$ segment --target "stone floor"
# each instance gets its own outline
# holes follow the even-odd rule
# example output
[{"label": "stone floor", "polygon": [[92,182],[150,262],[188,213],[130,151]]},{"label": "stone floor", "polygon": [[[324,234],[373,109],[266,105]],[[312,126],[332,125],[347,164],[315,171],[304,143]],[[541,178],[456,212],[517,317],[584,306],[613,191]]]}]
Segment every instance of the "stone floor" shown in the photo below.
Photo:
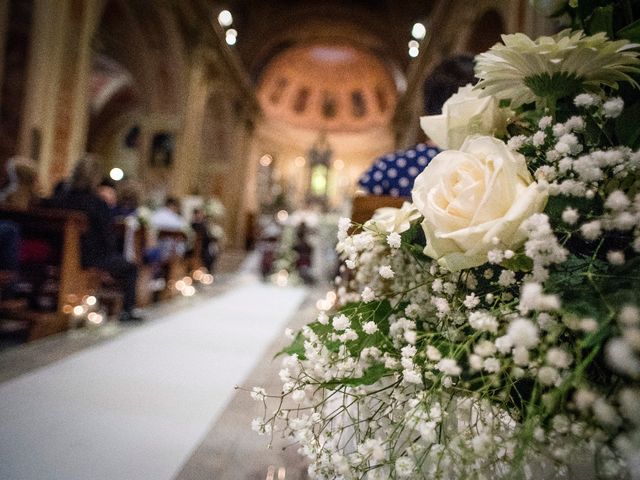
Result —
[{"label": "stone floor", "polygon": [[[304,480],[308,478],[306,472],[307,466],[303,459],[297,452],[297,447],[282,439],[274,437],[272,447],[268,448],[269,437],[256,435],[250,428],[252,419],[261,415],[262,405],[252,400],[247,391],[237,390],[236,394],[210,430],[199,447],[185,465],[175,480]],[[264,358],[242,383],[241,387],[250,389],[254,386],[261,386],[271,393],[280,391],[281,385],[278,375],[280,368],[280,360],[273,357],[288,343],[283,334],[271,344]],[[288,328],[298,329],[315,318],[317,311],[315,307],[315,300],[325,293],[326,289],[319,287],[311,291],[298,313],[291,319]]]}]

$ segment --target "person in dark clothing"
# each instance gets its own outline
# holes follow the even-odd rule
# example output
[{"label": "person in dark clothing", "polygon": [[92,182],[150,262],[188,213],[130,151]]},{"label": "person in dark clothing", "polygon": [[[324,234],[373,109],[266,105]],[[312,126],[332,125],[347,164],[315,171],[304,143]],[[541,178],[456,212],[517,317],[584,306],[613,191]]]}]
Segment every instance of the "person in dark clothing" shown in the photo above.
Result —
[{"label": "person in dark clothing", "polygon": [[83,236],[81,240],[81,256],[83,266],[99,268],[108,272],[116,281],[123,293],[123,313],[121,317],[121,321],[142,320],[134,312],[136,301],[136,283],[138,274],[136,265],[127,261],[117,252],[115,234],[112,222],[112,214],[106,202],[98,196],[97,190],[100,180],[101,169],[99,163],[95,157],[86,154],[76,165],[67,187],[54,197],[50,203],[53,207],[83,211],[89,218],[89,229]]},{"label": "person in dark clothing", "polygon": [[214,271],[218,248],[216,239],[211,234],[208,227],[206,217],[203,208],[195,208],[192,214],[191,227],[201,239],[200,252],[195,253],[200,256],[202,262],[209,272],[213,272]]},{"label": "person in dark clothing", "polygon": [[307,284],[312,284],[314,281],[312,273],[312,260],[313,248],[308,240],[308,226],[303,222],[296,228],[296,240],[293,248],[297,255],[296,266],[298,273],[306,285]]}]

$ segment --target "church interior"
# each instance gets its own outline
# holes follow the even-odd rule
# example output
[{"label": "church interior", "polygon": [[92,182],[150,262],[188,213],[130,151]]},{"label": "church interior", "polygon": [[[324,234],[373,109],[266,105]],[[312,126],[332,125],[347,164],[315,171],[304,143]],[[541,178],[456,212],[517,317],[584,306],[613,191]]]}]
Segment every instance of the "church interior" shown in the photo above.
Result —
[{"label": "church interior", "polygon": [[424,114],[425,82],[444,59],[483,53],[508,33],[523,32],[533,37],[559,30],[555,21],[539,14],[527,0],[326,0],[0,0],[0,192],[1,261],[0,286],[0,479],[280,480],[309,478],[304,460],[287,441],[275,438],[272,445],[251,431],[251,419],[260,413],[246,390],[257,384],[277,389],[280,363],[274,356],[286,345],[285,329],[297,329],[336,302],[330,284],[339,269],[334,243],[340,217],[368,219],[377,206],[401,206],[409,179],[401,177],[389,203],[376,202],[361,180],[376,159],[410,148],[409,160],[426,148],[419,118]]}]

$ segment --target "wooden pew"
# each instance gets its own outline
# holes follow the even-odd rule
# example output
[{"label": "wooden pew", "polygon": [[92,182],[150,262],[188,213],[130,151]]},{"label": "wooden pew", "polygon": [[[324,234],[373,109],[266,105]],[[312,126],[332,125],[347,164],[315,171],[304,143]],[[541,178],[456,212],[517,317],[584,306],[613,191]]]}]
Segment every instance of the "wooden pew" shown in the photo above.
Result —
[{"label": "wooden pew", "polygon": [[[79,303],[83,296],[95,293],[94,273],[83,269],[81,265],[81,236],[88,228],[88,218],[83,212],[53,209],[34,208],[26,211],[6,208],[0,208],[0,219],[13,221],[19,226],[21,238],[43,239],[54,246],[54,259],[48,264],[59,268],[58,292],[56,312],[44,312],[29,310],[18,312],[21,319],[30,321],[31,325],[28,335],[28,341],[66,330],[69,326],[69,314],[65,312],[65,305]],[[46,266],[42,265],[43,271]]]},{"label": "wooden pew", "polygon": [[363,224],[372,217],[377,208],[388,207],[400,208],[404,202],[411,200],[404,197],[380,196],[368,195],[366,196],[357,196],[353,198],[351,218],[354,223]]},{"label": "wooden pew", "polygon": [[[149,242],[149,237],[151,233],[143,224],[134,233],[134,262],[138,267],[137,298],[137,307],[147,306],[155,300],[165,300],[173,297],[178,293],[173,287],[175,282],[183,278],[194,270],[202,266],[198,250],[201,246],[201,238],[196,234],[192,251],[190,255],[181,256],[173,253],[161,267],[164,272],[165,288],[159,292],[154,292],[150,287],[153,280],[153,267],[144,263],[144,252]],[[186,244],[187,236],[184,232],[171,230],[158,230],[156,234],[156,243],[167,241]],[[114,224],[116,237],[123,243],[126,229],[125,221],[119,221]]]}]

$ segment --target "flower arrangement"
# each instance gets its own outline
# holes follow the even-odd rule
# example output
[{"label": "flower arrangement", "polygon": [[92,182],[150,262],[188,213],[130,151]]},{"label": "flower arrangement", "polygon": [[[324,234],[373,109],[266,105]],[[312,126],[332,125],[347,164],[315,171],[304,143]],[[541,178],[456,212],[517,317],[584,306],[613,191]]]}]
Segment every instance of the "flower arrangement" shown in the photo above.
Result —
[{"label": "flower arrangement", "polygon": [[[506,117],[484,108],[493,119],[508,118],[505,129],[474,118],[474,131],[455,149],[440,153],[416,180],[410,205],[381,211],[363,225],[353,225],[349,219],[340,219],[337,248],[346,274],[337,279],[337,304],[297,333],[283,353],[282,392],[273,396],[256,386],[250,395],[264,404],[264,416],[253,421],[253,428],[263,435],[279,432],[294,439],[310,461],[309,476],[319,479],[484,478],[552,478],[589,473],[602,478],[640,478],[640,129],[634,119],[640,109],[634,77],[640,73],[637,47],[625,40],[610,41],[603,35],[569,31],[534,41],[522,35],[510,36],[477,59],[478,98],[494,97],[487,105],[501,105]],[[442,134],[440,121],[422,121],[428,134],[431,125]],[[466,109],[471,116],[483,115],[476,109]]]}]

